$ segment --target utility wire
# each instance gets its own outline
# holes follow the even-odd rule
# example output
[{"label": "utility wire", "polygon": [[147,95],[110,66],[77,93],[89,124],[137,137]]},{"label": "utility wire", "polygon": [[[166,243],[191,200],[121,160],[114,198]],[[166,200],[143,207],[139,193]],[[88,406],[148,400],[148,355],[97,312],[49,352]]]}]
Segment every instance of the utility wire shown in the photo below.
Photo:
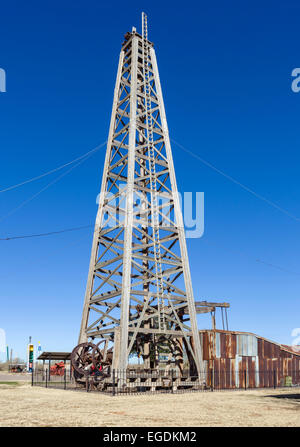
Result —
[{"label": "utility wire", "polygon": [[[106,144],[106,141],[92,150],[72,161],[53,170],[27,181],[1,191],[0,193],[10,189],[12,189],[35,180],[42,177],[50,174],[79,160],[81,161],[51,182],[31,197],[25,201],[7,215],[0,219],[0,221],[2,220],[23,206],[60,179],[87,159],[95,152]],[[262,200],[296,220],[299,221],[297,217],[291,214],[286,210],[253,191],[249,188],[217,168],[193,152],[189,150],[176,141],[172,139],[173,144],[174,143],[183,150],[199,160],[207,166],[224,176],[231,181],[238,185],[258,198]],[[64,229],[62,230],[26,235],[15,236],[0,238],[0,241],[5,241],[29,238],[44,237],[68,232],[77,231],[84,229],[93,227],[95,225],[88,225]],[[289,273],[299,275],[299,273],[295,272],[274,264],[266,262],[260,259],[255,259],[255,262],[261,263],[267,266]]]},{"label": "utility wire", "polygon": [[[184,151],[200,161],[204,164],[210,168],[223,176],[232,182],[236,184],[245,190],[261,200],[267,203],[281,212],[285,214],[294,220],[299,221],[300,219],[295,216],[285,209],[261,195],[257,193],[248,187],[229,175],[219,169],[213,165],[179,143],[173,139],[170,140]],[[260,263],[279,270],[292,274],[299,275],[299,273],[295,272],[274,264],[266,262],[260,259],[255,259],[255,262]]]},{"label": "utility wire", "polygon": [[0,193],[6,192],[15,189],[19,187],[37,180],[49,175],[62,169],[92,154],[97,151],[101,148],[106,144],[106,140],[104,143],[102,143],[86,153],[79,157],[78,157],[71,161],[60,166],[45,173],[32,178],[17,184],[11,186],[4,189],[0,190]]},{"label": "utility wire", "polygon": [[299,273],[292,271],[277,265],[270,263],[264,261],[260,259],[256,259],[256,262],[261,263],[270,267],[276,268],[277,269],[288,273],[298,275],[299,277]]},{"label": "utility wire", "polygon": [[[65,172],[49,183],[44,187],[36,193],[24,201],[19,205],[13,209],[7,214],[3,216],[0,218],[0,222],[1,222],[8,217],[13,214],[28,203],[30,202],[51,186],[56,183],[62,178],[93,155],[96,151],[96,149],[95,149],[91,151],[89,151],[84,157],[79,157],[80,161],[74,165],[69,169]],[[106,144],[106,142],[103,143],[97,147],[97,151],[98,150]]]},{"label": "utility wire", "polygon": [[[20,239],[32,238],[41,237],[45,237],[64,233],[69,232],[77,231],[85,229],[94,227],[94,224],[90,224],[88,225],[68,228],[61,230],[53,231],[49,232],[32,234],[26,235],[15,236],[0,238],[0,241],[6,241]],[[260,259],[249,258],[243,251],[229,249],[229,251],[238,253],[249,260],[257,262],[265,265],[272,268],[283,271],[283,272],[299,276],[299,273],[285,268],[278,265],[273,264]],[[216,244],[212,244],[206,240],[204,241],[210,245],[214,245],[220,247]],[[93,233],[98,230],[96,229]],[[228,248],[225,249],[228,250]]]},{"label": "utility wire", "polygon": [[45,233],[40,233],[27,235],[15,236],[10,237],[0,238],[1,241],[8,240],[20,239],[31,238],[48,236],[56,234],[59,234],[69,232],[76,231],[84,229],[93,227],[93,225],[86,225],[84,226],[76,227],[64,229],[63,230],[53,231]]},{"label": "utility wire", "polygon": [[173,139],[170,140],[184,151],[200,161],[211,169],[218,173],[248,192],[253,195],[257,198],[267,203],[281,212],[288,216],[294,220],[299,222],[300,218],[292,214],[287,210],[283,208],[261,195],[257,193],[248,187],[229,175],[219,169],[218,168],[202,158]]},{"label": "utility wire", "polygon": [[[250,257],[248,255],[245,251],[237,249],[233,249],[228,247],[223,247],[223,251],[227,251],[235,255],[236,256],[237,254],[241,256],[246,260],[254,262],[263,264],[269,267],[294,275],[300,276],[300,273],[272,263],[270,263],[258,258]],[[202,238],[202,243],[204,243],[208,245],[216,247],[216,248],[220,249],[220,248],[219,244],[214,243],[209,240],[206,239],[208,238]]]}]

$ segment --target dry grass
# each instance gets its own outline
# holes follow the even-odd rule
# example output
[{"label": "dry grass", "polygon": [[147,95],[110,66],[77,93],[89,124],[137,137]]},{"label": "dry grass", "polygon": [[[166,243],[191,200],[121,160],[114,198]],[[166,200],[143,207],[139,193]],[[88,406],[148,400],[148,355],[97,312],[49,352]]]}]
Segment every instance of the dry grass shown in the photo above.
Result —
[{"label": "dry grass", "polygon": [[113,397],[95,393],[87,393],[79,391],[69,391],[32,387],[25,383],[20,386],[0,385],[0,426],[149,426],[276,426],[300,426],[300,400],[286,398],[280,399],[270,396],[279,395],[291,395],[297,393],[300,398],[300,392],[291,390],[275,390],[234,391],[191,393],[174,395],[170,394],[154,395],[119,396]]}]

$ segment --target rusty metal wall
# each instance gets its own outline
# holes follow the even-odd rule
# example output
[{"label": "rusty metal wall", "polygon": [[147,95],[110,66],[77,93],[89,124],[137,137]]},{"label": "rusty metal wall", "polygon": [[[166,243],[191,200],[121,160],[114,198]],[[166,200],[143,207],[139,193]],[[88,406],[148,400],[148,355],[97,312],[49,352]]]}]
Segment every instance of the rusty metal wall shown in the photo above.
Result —
[{"label": "rusty metal wall", "polygon": [[300,384],[300,354],[289,351],[283,346],[272,342],[256,335],[247,333],[212,330],[199,332],[205,366],[205,369],[210,372],[208,376],[210,382],[212,381],[215,388],[240,388],[269,387],[274,385],[279,386],[285,385],[287,380],[294,384]]}]

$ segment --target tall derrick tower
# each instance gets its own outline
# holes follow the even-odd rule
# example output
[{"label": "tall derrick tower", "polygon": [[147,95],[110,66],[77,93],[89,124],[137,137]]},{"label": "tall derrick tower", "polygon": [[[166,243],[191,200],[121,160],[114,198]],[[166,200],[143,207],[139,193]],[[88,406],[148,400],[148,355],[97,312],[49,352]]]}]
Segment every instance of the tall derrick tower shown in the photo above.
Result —
[{"label": "tall derrick tower", "polygon": [[202,359],[183,221],[177,189],[168,129],[154,46],[148,39],[147,16],[142,13],[142,36],[134,29],[125,35],[120,54],[100,197],[94,232],[91,256],[79,339],[79,343],[96,340],[106,340],[106,346],[111,345],[113,369],[127,369],[129,353],[138,352],[143,358],[145,367],[157,368],[166,357],[181,369],[184,362],[188,362],[191,370],[200,372],[202,368]]}]

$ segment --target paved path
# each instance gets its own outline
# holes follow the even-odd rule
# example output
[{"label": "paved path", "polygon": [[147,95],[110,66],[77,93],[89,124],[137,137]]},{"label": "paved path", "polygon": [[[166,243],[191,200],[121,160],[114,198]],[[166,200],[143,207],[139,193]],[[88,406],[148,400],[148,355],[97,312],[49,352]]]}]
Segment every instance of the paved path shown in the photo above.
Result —
[{"label": "paved path", "polygon": [[31,374],[29,373],[10,373],[0,372],[0,382],[5,381],[30,381],[31,379]]}]

